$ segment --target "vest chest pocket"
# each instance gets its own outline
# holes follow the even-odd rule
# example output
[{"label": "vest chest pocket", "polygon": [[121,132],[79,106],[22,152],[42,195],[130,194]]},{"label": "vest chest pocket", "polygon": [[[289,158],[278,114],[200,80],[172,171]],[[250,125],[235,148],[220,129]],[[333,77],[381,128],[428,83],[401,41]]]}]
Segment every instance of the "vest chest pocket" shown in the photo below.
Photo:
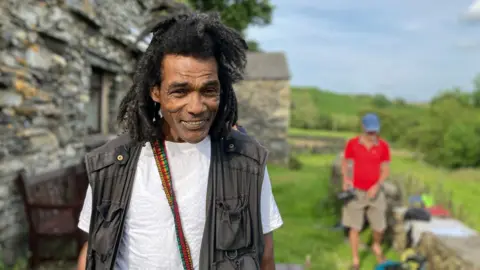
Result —
[{"label": "vest chest pocket", "polygon": [[223,199],[217,199],[216,204],[217,209],[216,220],[216,248],[220,250],[236,250],[247,247],[251,244],[252,233],[250,212],[248,206],[248,198],[243,196]]},{"label": "vest chest pocket", "polygon": [[96,207],[97,213],[97,221],[94,227],[94,234],[92,238],[94,240],[92,244],[92,250],[97,254],[103,263],[109,258],[113,256],[113,253],[116,242],[117,234],[119,233],[121,226],[122,215],[125,209],[117,203],[113,203],[109,201],[105,201]]}]

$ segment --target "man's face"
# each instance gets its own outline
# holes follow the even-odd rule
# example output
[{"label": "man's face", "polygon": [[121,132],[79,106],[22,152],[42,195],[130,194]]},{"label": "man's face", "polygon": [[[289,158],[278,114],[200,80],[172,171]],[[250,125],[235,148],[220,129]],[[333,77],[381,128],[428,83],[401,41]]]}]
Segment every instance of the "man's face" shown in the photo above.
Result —
[{"label": "man's face", "polygon": [[175,141],[182,141],[190,143],[197,143],[203,140],[208,134],[217,112],[220,99],[220,84],[218,76],[217,64],[215,58],[197,58],[189,56],[171,55],[165,55],[162,65],[163,74],[161,86],[153,88],[151,94],[152,99],[160,104],[163,117],[168,125],[168,129],[163,131],[168,133],[166,135]]},{"label": "man's face", "polygon": [[370,131],[364,130],[365,135],[369,141],[375,141],[378,137],[378,132],[374,131]]}]

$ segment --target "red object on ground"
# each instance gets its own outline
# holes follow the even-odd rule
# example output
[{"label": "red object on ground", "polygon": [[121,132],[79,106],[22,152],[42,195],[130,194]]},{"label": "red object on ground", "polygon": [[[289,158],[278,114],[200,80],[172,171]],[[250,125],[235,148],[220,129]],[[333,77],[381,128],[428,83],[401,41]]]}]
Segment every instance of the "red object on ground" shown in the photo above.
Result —
[{"label": "red object on ground", "polygon": [[440,206],[434,206],[426,208],[427,210],[431,215],[431,216],[438,217],[450,217],[450,212],[446,209]]},{"label": "red object on ground", "polygon": [[387,142],[378,137],[378,143],[374,145],[369,149],[366,149],[359,136],[349,140],[345,148],[344,153],[345,159],[353,160],[353,184],[355,188],[367,191],[378,182],[380,175],[380,170],[382,163],[390,161],[390,150]]}]

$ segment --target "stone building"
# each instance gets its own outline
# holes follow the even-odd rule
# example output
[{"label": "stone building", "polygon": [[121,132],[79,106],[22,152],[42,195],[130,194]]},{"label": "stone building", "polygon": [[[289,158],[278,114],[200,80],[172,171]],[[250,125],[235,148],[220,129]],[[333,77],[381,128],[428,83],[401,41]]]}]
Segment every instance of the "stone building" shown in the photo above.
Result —
[{"label": "stone building", "polygon": [[[138,37],[151,22],[152,17],[158,18],[166,13],[186,11],[187,7],[172,0],[42,0],[1,0],[0,5],[0,262],[16,253],[12,247],[23,247],[26,243],[24,236],[26,225],[22,203],[12,181],[20,169],[25,169],[28,174],[37,174],[79,163],[88,149],[99,143],[111,134],[116,134],[116,108],[131,84],[131,76],[137,60],[149,42],[148,36],[133,46]],[[283,54],[249,54],[247,73],[247,79],[236,87],[241,104],[240,109],[242,123],[272,151],[272,160],[284,162],[288,159],[286,136],[288,121],[289,98],[288,71]]]},{"label": "stone building", "polygon": [[149,24],[154,14],[158,21],[160,13],[169,13],[186,10],[185,6],[172,1],[156,0],[154,5],[149,1],[115,0],[1,0],[0,5],[0,257],[8,257],[19,238],[25,230],[25,223],[22,204],[12,181],[19,169],[26,169],[28,174],[36,174],[77,163],[83,158],[87,145],[116,131],[115,124],[116,108],[120,100],[131,84],[130,78],[138,58],[147,47],[148,37],[133,45],[138,37]]},{"label": "stone building", "polygon": [[257,140],[267,147],[270,152],[269,161],[280,164],[287,164],[289,156],[289,147],[287,139],[290,111],[290,75],[286,58],[283,53],[252,53],[247,54],[247,63],[245,79],[236,85],[235,89],[239,105],[239,123],[247,129],[249,133],[253,134]]}]

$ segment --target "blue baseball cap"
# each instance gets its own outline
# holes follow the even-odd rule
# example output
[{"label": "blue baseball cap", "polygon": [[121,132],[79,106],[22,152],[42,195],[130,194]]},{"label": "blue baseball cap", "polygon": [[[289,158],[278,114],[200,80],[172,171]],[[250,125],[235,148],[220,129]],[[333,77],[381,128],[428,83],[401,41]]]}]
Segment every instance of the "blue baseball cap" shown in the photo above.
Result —
[{"label": "blue baseball cap", "polygon": [[363,127],[366,132],[379,132],[380,130],[380,121],[377,115],[373,113],[369,113],[365,115],[364,115],[362,119],[362,123]]}]

